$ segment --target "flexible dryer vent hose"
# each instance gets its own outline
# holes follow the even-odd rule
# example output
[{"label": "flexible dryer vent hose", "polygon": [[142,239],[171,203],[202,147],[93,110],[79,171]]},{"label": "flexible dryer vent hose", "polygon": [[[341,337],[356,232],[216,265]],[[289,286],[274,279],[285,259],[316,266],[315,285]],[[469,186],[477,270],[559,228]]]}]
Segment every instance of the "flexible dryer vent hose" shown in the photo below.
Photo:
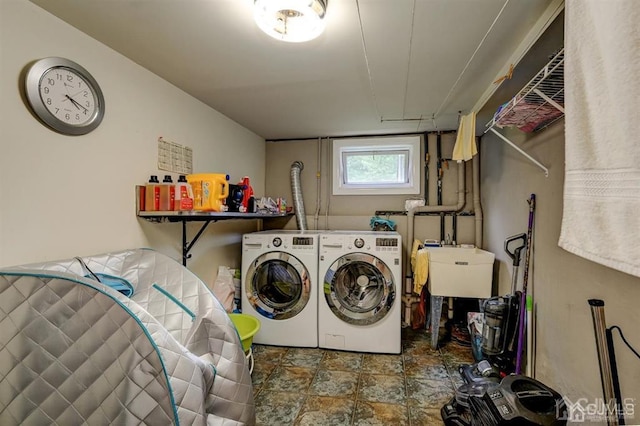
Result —
[{"label": "flexible dryer vent hose", "polygon": [[300,177],[300,174],[304,167],[303,163],[300,161],[294,161],[291,166],[290,172],[291,188],[294,208],[298,229],[304,231],[308,230],[307,225],[302,193]]}]

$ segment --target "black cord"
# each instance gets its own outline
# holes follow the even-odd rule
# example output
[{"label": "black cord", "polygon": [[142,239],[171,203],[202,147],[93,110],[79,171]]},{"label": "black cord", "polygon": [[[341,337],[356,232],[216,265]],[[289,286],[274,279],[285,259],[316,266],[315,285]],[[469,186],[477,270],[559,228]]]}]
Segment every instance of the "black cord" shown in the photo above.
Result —
[{"label": "black cord", "polygon": [[102,283],[100,279],[86,264],[81,257],[75,257],[75,259],[79,261],[79,262],[86,271],[97,281],[101,283]]},{"label": "black cord", "polygon": [[620,327],[618,326],[613,326],[608,329],[611,330],[617,329],[623,341],[636,356],[636,357],[640,358],[640,354],[631,346],[624,336],[622,331]]}]

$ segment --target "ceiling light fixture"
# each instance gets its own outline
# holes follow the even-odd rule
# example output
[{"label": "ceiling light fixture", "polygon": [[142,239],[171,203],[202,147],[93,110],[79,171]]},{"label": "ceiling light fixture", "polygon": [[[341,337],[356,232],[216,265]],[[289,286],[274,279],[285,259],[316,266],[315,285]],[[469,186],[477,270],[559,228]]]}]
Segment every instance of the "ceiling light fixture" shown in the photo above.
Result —
[{"label": "ceiling light fixture", "polygon": [[290,42],[302,42],[311,40],[319,36],[325,28],[325,17],[328,0],[255,0],[254,7],[254,18],[260,29],[270,36],[279,40]]}]

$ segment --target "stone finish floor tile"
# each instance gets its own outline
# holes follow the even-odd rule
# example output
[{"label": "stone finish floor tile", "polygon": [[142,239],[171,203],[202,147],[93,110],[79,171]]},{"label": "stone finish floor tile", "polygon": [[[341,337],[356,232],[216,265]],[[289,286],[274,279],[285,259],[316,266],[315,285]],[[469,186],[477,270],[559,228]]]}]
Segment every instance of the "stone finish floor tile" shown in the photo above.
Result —
[{"label": "stone finish floor tile", "polygon": [[337,371],[327,370],[318,370],[318,371],[311,385],[309,393],[315,395],[351,397],[356,393],[358,384],[359,374],[354,372]]},{"label": "stone finish floor tile", "polygon": [[321,364],[321,368],[330,370],[349,371],[356,372],[361,369],[362,365],[363,354],[359,353],[337,351],[327,350]]},{"label": "stone finish floor tile", "polygon": [[353,423],[354,426],[387,426],[391,425],[398,426],[402,426],[409,425],[408,410],[405,405],[357,401],[356,410]]},{"label": "stone finish floor tile", "polygon": [[363,360],[362,371],[367,373],[378,374],[402,374],[404,370],[403,361],[403,356],[401,355],[365,354]]},{"label": "stone finish floor tile", "polygon": [[289,348],[284,347],[280,347],[261,345],[253,345],[253,357],[256,362],[262,361],[275,363],[279,363],[284,355],[286,354]]},{"label": "stone finish floor tile", "polygon": [[438,379],[447,380],[449,377],[449,373],[443,364],[441,359],[434,357],[405,357],[405,373],[406,377],[417,377]]},{"label": "stone finish floor tile", "polygon": [[449,379],[441,380],[435,380],[419,378],[410,378],[407,379],[407,386],[408,402],[409,406],[424,406],[438,408],[442,407],[454,394],[454,389]]},{"label": "stone finish floor tile", "polygon": [[291,425],[293,424],[306,398],[306,395],[299,393],[278,392],[270,391],[261,393],[256,399],[256,426]]},{"label": "stone finish floor tile", "polygon": [[443,425],[440,413],[441,407],[454,396],[454,389],[463,383],[457,366],[474,362],[471,349],[447,341],[435,350],[430,347],[430,333],[405,327],[402,331],[402,355],[360,353],[310,348],[291,348],[262,345],[253,345],[255,365],[252,376],[256,409],[256,424],[274,426],[318,426],[393,425],[420,426]]},{"label": "stone finish floor tile", "polygon": [[308,389],[312,381],[315,374],[314,370],[300,367],[290,366],[278,366],[273,372],[266,382],[262,386],[263,391],[268,390],[291,392],[305,393]]},{"label": "stone finish floor tile", "polygon": [[412,426],[424,425],[425,426],[445,426],[441,416],[440,408],[426,408],[419,406],[409,406],[409,412],[410,422]]},{"label": "stone finish floor tile", "polygon": [[279,364],[272,362],[256,362],[252,374],[252,380],[254,387],[258,387],[262,386],[277,366]]},{"label": "stone finish floor tile", "polygon": [[288,365],[309,368],[317,368],[321,361],[324,355],[324,351],[316,348],[291,348],[282,359],[282,365]]},{"label": "stone finish floor tile", "polygon": [[405,381],[403,375],[384,375],[363,373],[361,376],[360,387],[358,394],[358,400],[374,402],[381,402],[395,404],[405,404],[406,400]]},{"label": "stone finish floor tile", "polygon": [[355,400],[337,397],[317,396],[309,396],[306,400],[295,422],[295,426],[316,426],[320,425],[333,426],[351,426],[355,407]]}]

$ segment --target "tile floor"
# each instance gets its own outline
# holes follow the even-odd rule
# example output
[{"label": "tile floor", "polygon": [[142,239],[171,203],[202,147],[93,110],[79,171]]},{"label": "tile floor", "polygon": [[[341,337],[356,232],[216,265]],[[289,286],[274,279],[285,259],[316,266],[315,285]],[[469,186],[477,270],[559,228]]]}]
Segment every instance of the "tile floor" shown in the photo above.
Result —
[{"label": "tile floor", "polygon": [[457,368],[458,364],[473,363],[472,349],[449,342],[436,350],[430,348],[430,335],[423,330],[416,331],[406,327],[402,331],[402,355],[368,354],[320,349],[279,347],[254,344],[255,367],[252,375],[253,379],[257,418],[257,425],[273,426],[288,425],[381,425],[406,426],[443,425],[439,410],[454,394],[454,389],[463,383]]}]

